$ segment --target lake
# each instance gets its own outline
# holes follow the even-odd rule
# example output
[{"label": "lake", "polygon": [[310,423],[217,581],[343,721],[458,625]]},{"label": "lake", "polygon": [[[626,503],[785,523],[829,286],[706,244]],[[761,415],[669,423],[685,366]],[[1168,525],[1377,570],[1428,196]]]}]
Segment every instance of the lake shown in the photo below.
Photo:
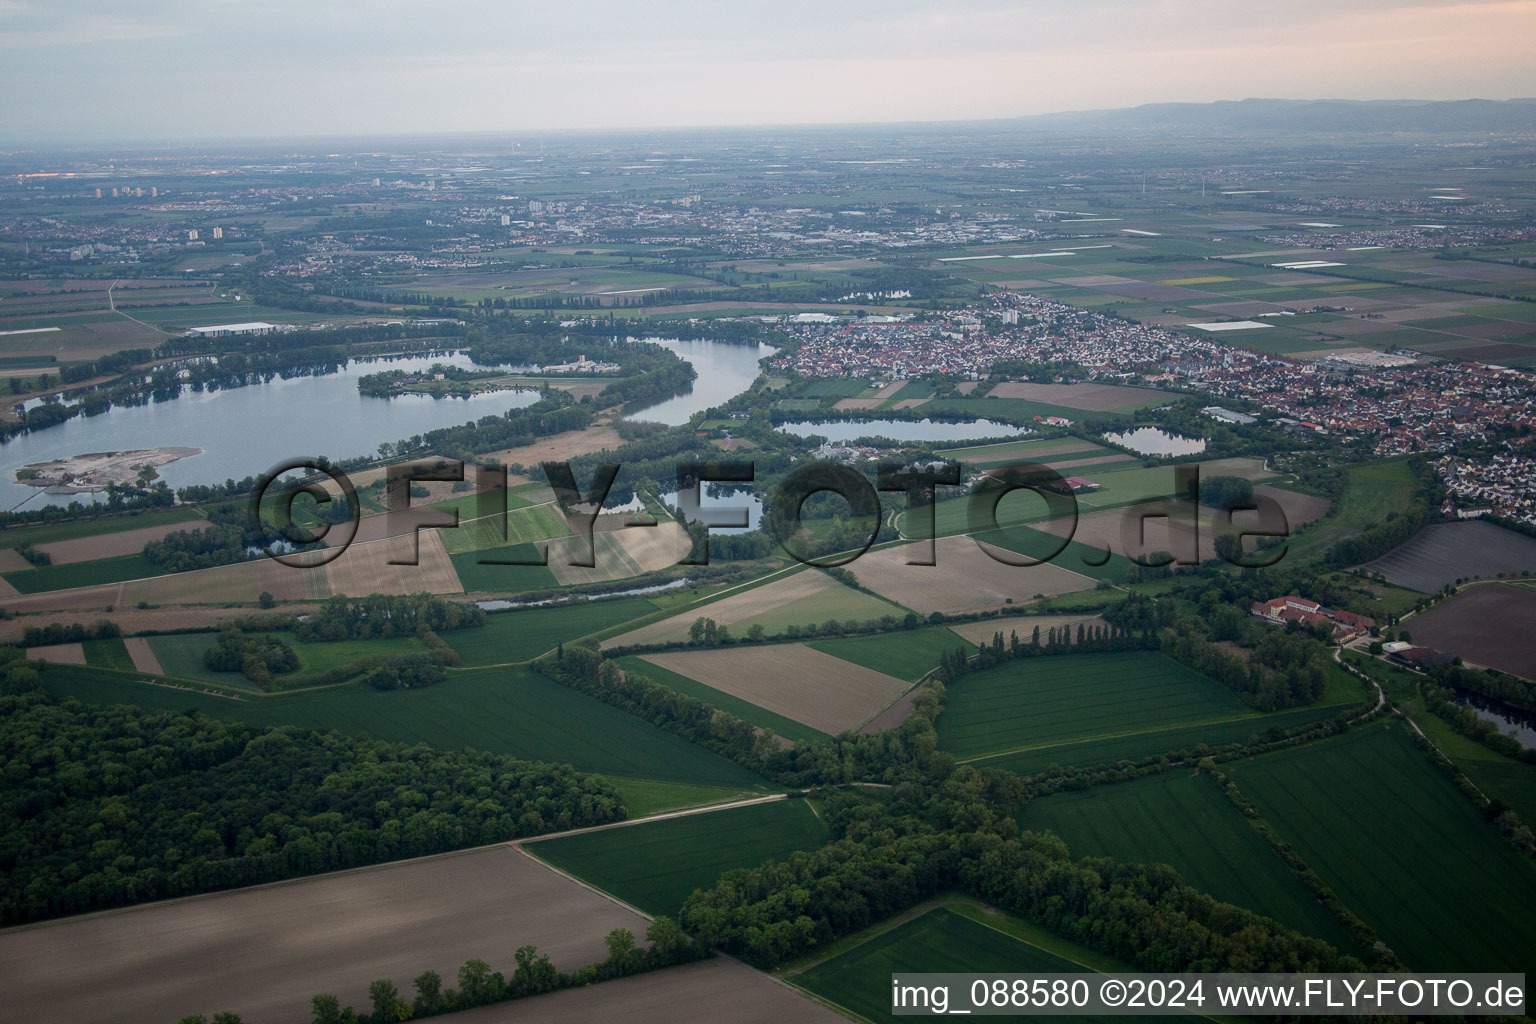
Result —
[{"label": "lake", "polygon": [[1158,456],[1183,456],[1203,453],[1206,447],[1205,439],[1189,438],[1167,432],[1157,427],[1140,427],[1127,432],[1104,435],[1106,440],[1145,455]]},{"label": "lake", "polygon": [[1456,703],[1470,707],[1478,717],[1496,726],[1501,733],[1513,736],[1525,748],[1536,748],[1536,715],[1469,690],[1456,689]]},{"label": "lake", "polygon": [[670,426],[684,425],[695,414],[723,403],[748,389],[760,372],[759,361],[777,350],[767,345],[736,344],[704,340],[685,340],[648,338],[643,339],[675,353],[694,367],[697,377],[689,391],[629,414],[626,418],[639,421],[657,422]]},{"label": "lake", "polygon": [[901,441],[924,442],[958,442],[1025,435],[1032,432],[1006,423],[983,419],[955,422],[936,421],[927,418],[920,420],[875,419],[834,421],[819,423],[808,421],[787,422],[777,426],[780,431],[802,437],[817,435],[826,437],[833,442],[847,442],[862,437],[883,437]]},{"label": "lake", "polygon": [[352,360],[338,373],[282,379],[231,389],[183,393],[175,399],[138,406],[115,407],[95,417],[78,417],[36,432],[17,435],[0,447],[0,508],[28,508],[105,500],[105,493],[51,495],[15,481],[15,471],[23,465],[87,453],[173,446],[201,447],[204,453],[161,466],[160,475],[172,488],[193,483],[209,484],[260,473],[288,457],[323,455],[336,461],[376,453],[379,444],[534,404],[539,394],[530,390],[490,392],[466,398],[435,398],[418,394],[384,398],[359,395],[357,378],[386,369],[422,370],[436,363],[473,368],[466,354],[440,355],[384,360]]}]

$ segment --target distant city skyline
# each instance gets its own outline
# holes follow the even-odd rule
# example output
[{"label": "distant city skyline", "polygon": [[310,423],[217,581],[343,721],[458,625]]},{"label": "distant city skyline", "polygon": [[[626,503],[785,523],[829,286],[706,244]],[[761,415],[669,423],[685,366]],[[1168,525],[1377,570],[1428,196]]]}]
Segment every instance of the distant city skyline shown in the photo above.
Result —
[{"label": "distant city skyline", "polygon": [[908,0],[856,0],[838,5],[786,0],[767,10],[737,9],[690,0],[653,5],[587,0],[556,6],[462,1],[425,7],[396,0],[338,0],[325,6],[282,0],[236,6],[171,0],[125,13],[120,2],[0,0],[0,86],[6,98],[0,147],[40,142],[153,141],[253,137],[491,132],[988,119],[1052,112],[1250,97],[1384,99],[1502,99],[1536,94],[1527,43],[1536,36],[1536,0],[1373,0],[1344,4],[1312,0],[1255,8],[1198,0],[1093,0],[1070,7],[971,0],[938,8]]}]

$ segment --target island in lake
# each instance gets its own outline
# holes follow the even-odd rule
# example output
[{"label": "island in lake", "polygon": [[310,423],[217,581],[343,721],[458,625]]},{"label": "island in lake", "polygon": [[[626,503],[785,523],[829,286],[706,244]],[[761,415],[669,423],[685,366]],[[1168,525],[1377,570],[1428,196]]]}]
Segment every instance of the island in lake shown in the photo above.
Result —
[{"label": "island in lake", "polygon": [[147,449],[82,454],[68,458],[26,465],[16,471],[16,480],[20,483],[43,488],[50,494],[86,493],[106,490],[110,484],[129,485],[149,482],[157,476],[159,467],[183,458],[201,454],[202,448],[172,446]]}]

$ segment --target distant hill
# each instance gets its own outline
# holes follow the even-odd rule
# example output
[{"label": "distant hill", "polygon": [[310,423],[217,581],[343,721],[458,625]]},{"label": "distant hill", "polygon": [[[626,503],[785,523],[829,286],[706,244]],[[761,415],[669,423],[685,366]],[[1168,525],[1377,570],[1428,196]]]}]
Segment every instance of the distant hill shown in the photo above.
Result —
[{"label": "distant hill", "polygon": [[1058,128],[1178,130],[1189,131],[1365,132],[1439,132],[1536,131],[1536,97],[1499,101],[1476,99],[1449,101],[1391,100],[1387,101],[1254,99],[1205,103],[1153,103],[1130,108],[1056,113],[1015,119],[1021,126]]}]

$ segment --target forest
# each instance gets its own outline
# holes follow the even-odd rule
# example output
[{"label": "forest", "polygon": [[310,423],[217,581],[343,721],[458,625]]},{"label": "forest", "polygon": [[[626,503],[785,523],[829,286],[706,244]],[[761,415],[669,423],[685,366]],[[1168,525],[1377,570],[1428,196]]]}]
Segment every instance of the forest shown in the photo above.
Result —
[{"label": "forest", "polygon": [[0,922],[5,925],[399,859],[624,819],[626,812],[610,784],[560,765],[533,763],[499,755],[385,743],[295,727],[261,729],[211,720],[194,712],[171,714],[121,706],[99,707],[54,699],[39,690],[36,669],[8,667],[0,694],[0,748],[7,752],[0,808]]}]

